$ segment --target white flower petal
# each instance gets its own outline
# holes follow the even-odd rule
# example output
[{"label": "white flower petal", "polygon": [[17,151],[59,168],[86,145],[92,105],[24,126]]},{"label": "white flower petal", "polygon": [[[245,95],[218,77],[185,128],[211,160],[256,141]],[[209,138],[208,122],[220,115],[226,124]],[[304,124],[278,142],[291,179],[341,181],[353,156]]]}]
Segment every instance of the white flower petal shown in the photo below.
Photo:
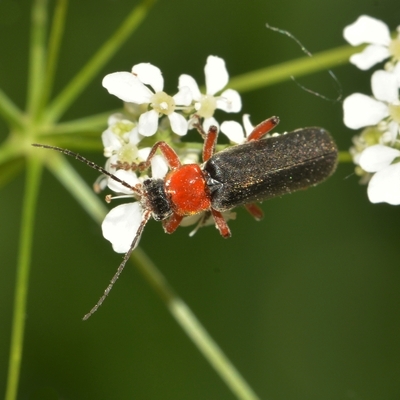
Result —
[{"label": "white flower petal", "polygon": [[369,199],[372,203],[377,203],[384,202],[388,203],[392,205],[400,205],[400,163],[396,163],[387,167],[373,175],[369,183],[367,192]]},{"label": "white flower petal", "polygon": [[393,70],[392,69],[392,73],[396,76],[397,80],[397,84],[400,89],[400,62],[397,62]]},{"label": "white flower petal", "polygon": [[156,179],[160,179],[164,178],[168,171],[168,165],[165,159],[162,155],[155,155],[151,160],[151,168],[152,178]]},{"label": "white flower petal", "polygon": [[371,17],[364,15],[362,15],[352,24],[345,27],[343,34],[345,39],[352,45],[355,46],[359,45],[363,43],[380,44],[388,46],[391,40],[390,33],[387,25],[381,21]]},{"label": "white flower petal", "polygon": [[[105,169],[112,174],[116,175],[115,174],[117,170],[115,166],[117,164],[118,160],[118,154],[116,153],[117,154],[113,154],[106,160]],[[108,186],[108,185],[112,179],[108,177],[107,178],[107,182],[106,186]]]},{"label": "white flower petal", "polygon": [[203,128],[206,133],[209,131],[210,126],[216,126],[219,131],[219,124],[215,118],[213,117],[209,117],[211,118],[205,118],[203,122]]},{"label": "white flower petal", "polygon": [[[386,130],[381,136],[379,139],[379,144],[391,146],[395,143],[395,141],[397,134],[397,128],[396,130],[396,135],[392,134],[394,133],[389,130]],[[388,127],[389,129],[391,128],[391,124],[390,123]]]},{"label": "white flower petal", "polygon": [[109,127],[127,118],[121,113],[115,113],[110,115],[107,122]]},{"label": "white flower petal", "polygon": [[198,152],[195,151],[197,150],[191,150],[193,151],[188,150],[182,157],[181,159],[181,163],[184,164],[199,164],[199,156]]},{"label": "white flower petal", "polygon": [[182,220],[180,224],[180,226],[185,227],[192,225],[196,223],[203,217],[204,213],[202,211],[201,213],[188,216],[185,216]]},{"label": "white flower petal", "polygon": [[141,160],[146,161],[150,153],[151,149],[151,147],[145,147],[147,148],[142,148],[138,150],[138,158]]},{"label": "white flower petal", "polygon": [[385,131],[387,132],[382,133],[379,139],[379,141],[378,143],[382,145],[390,145],[391,143],[391,135],[389,131]]},{"label": "white flower petal", "polygon": [[132,73],[137,76],[140,81],[145,84],[151,86],[156,93],[163,90],[164,80],[162,76],[161,70],[157,67],[149,63],[139,63],[141,64],[134,65],[132,69]]},{"label": "white flower petal", "polygon": [[192,76],[186,74],[182,74],[179,78],[179,82],[178,87],[180,91],[183,87],[188,87],[194,100],[200,101],[202,95],[196,82]]},{"label": "white flower petal", "polygon": [[344,119],[344,124],[351,129],[358,129],[362,127],[375,125],[389,115],[388,108],[385,104],[366,95],[358,93],[354,93],[346,98],[343,103]]},{"label": "white flower petal", "polygon": [[241,98],[238,92],[234,90],[230,89],[226,89],[217,99],[217,108],[222,110],[226,112],[238,112],[240,111],[242,106],[241,102]]},{"label": "white flower petal", "polygon": [[396,140],[399,133],[399,127],[400,129],[399,123],[395,121],[391,121],[390,123],[389,121],[388,127],[390,134],[390,138],[391,144],[394,144]]},{"label": "white flower petal", "polygon": [[222,58],[214,56],[208,56],[207,61],[205,68],[206,93],[209,95],[213,95],[217,92],[224,88],[228,84],[229,76],[225,64],[225,62]]},{"label": "white flower petal", "polygon": [[390,103],[398,102],[398,94],[397,79],[396,75],[390,72],[382,70],[378,70],[373,73],[371,79],[371,85],[373,94],[376,99]]},{"label": "white flower petal", "polygon": [[[115,176],[125,182],[131,186],[134,186],[140,183],[140,182],[136,174],[132,171],[128,171],[120,169],[114,173]],[[128,194],[132,194],[132,190],[131,190],[123,185],[122,185],[113,179],[109,177],[108,183],[108,187],[113,191],[117,193]]]},{"label": "white flower petal", "polygon": [[[142,220],[142,208],[139,202],[134,202],[132,203],[122,204],[110,210],[110,211],[106,216],[102,224],[103,236],[112,243],[112,246],[115,252],[120,253],[126,253],[129,249],[136,234]],[[136,244],[137,247],[138,242]]]},{"label": "white flower petal", "polygon": [[400,151],[384,145],[377,144],[367,148],[362,152],[359,160],[359,164],[361,168],[368,172],[376,172],[388,167],[392,163],[395,158],[400,156]]},{"label": "white flower petal", "polygon": [[188,121],[181,115],[175,112],[168,116],[171,126],[172,131],[177,134],[181,136],[186,135],[188,128]]},{"label": "white flower petal", "polygon": [[109,129],[107,129],[107,130],[103,132],[101,136],[104,149],[104,155],[109,158],[112,154],[112,153],[120,149],[122,145],[120,139]]},{"label": "white flower petal", "polygon": [[228,137],[230,141],[239,144],[244,143],[245,139],[246,139],[244,133],[242,126],[237,122],[235,121],[224,121],[221,125],[221,132],[222,132]]},{"label": "white flower petal", "polygon": [[[199,228],[216,224],[211,214],[207,216],[205,215],[205,211],[201,213],[185,217],[183,219],[180,224],[180,226],[185,227],[198,223],[200,223],[188,234],[191,238],[197,232]],[[223,217],[224,217],[225,221],[234,220],[236,219],[236,212],[227,211],[222,213]],[[203,220],[205,216],[207,220]]]},{"label": "white flower petal", "polygon": [[104,77],[102,83],[103,87],[107,89],[109,93],[116,96],[125,102],[130,102],[139,104],[148,103],[150,102],[150,99],[153,94],[137,77],[128,72],[117,72],[115,73],[109,74]]},{"label": "white flower petal", "polygon": [[158,114],[155,110],[151,110],[147,112],[142,114],[139,119],[138,128],[140,134],[147,137],[150,136],[154,135],[157,131],[158,127],[158,118],[159,118]]},{"label": "white flower petal", "polygon": [[250,115],[248,114],[244,114],[243,117],[243,124],[246,134],[246,136],[249,136],[252,132],[254,130],[254,126],[252,124],[250,120]]},{"label": "white flower petal", "polygon": [[193,99],[191,91],[189,87],[188,86],[184,86],[180,88],[177,94],[173,96],[176,105],[181,105],[186,106],[190,105]]},{"label": "white flower petal", "polygon": [[354,54],[350,57],[350,62],[355,65],[362,70],[366,70],[370,68],[374,65],[384,60],[390,56],[388,48],[380,45],[373,44],[366,47],[362,52]]},{"label": "white flower petal", "polygon": [[137,126],[136,126],[129,132],[128,137],[128,139],[129,143],[134,145],[138,144],[141,140],[142,139],[139,134]]}]

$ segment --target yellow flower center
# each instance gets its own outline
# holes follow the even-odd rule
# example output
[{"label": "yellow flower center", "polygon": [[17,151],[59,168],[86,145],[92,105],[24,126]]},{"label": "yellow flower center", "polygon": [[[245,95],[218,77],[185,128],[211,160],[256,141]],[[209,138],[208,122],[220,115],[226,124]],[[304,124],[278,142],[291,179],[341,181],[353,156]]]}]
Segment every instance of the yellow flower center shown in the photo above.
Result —
[{"label": "yellow flower center", "polygon": [[200,101],[195,104],[195,108],[199,116],[204,118],[208,118],[212,117],[217,106],[217,104],[216,100],[214,96],[204,95]]},{"label": "yellow flower center", "polygon": [[124,121],[120,121],[114,124],[111,129],[113,133],[121,139],[123,139],[124,134],[125,134],[131,131],[135,126],[136,125],[132,122],[126,120]]},{"label": "yellow flower center", "polygon": [[388,48],[390,53],[393,57],[395,60],[400,61],[400,39],[399,37],[391,41]]},{"label": "yellow flower center", "polygon": [[170,96],[165,93],[166,92],[161,91],[154,94],[151,99],[151,105],[154,110],[160,114],[170,115],[174,112],[176,107],[174,99]]},{"label": "yellow flower center", "polygon": [[392,119],[396,122],[400,124],[400,105],[396,105],[390,104],[389,107],[389,113]]},{"label": "yellow flower center", "polygon": [[120,148],[117,155],[118,159],[121,163],[126,163],[130,164],[132,163],[136,163],[138,159],[138,148],[134,145],[130,144],[126,144]]},{"label": "yellow flower center", "polygon": [[362,131],[360,135],[362,144],[358,150],[361,152],[361,151],[365,149],[365,147],[369,147],[379,143],[379,139],[380,139],[382,135],[382,131],[381,131],[376,127],[367,127]]}]

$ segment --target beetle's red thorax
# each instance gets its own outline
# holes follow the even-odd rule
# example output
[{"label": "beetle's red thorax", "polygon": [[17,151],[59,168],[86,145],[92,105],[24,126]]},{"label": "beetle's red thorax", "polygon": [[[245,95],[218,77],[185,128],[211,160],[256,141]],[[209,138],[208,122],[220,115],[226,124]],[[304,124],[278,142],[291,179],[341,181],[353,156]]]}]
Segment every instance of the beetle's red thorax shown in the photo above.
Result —
[{"label": "beetle's red thorax", "polygon": [[186,164],[168,173],[165,179],[165,192],[170,201],[175,213],[179,215],[190,215],[202,212],[202,211],[209,210],[211,206],[210,193],[208,188],[202,171],[199,165],[195,164]]}]

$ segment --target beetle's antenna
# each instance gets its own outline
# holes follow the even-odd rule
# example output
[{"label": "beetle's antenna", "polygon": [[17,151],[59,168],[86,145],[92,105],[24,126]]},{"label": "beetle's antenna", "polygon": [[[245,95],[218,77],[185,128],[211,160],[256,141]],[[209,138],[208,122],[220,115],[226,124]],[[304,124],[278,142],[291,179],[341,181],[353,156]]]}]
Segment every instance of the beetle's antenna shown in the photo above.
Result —
[{"label": "beetle's antenna", "polygon": [[[300,88],[325,100],[336,102],[338,102],[342,99],[343,93],[342,86],[340,82],[336,76],[331,69],[327,71],[337,86],[338,97],[336,99],[332,99],[310,89],[309,89],[297,82],[293,75],[291,78]],[[307,56],[312,57],[312,53],[306,49],[304,45],[291,33],[289,31],[274,27],[266,23],[266,28],[279,33],[283,34],[287,36],[293,40],[299,45],[301,49]]]},{"label": "beetle's antenna", "polygon": [[142,233],[144,228],[151,216],[151,210],[146,210],[143,214],[142,220],[140,225],[128,251],[124,256],[123,260],[119,266],[117,270],[106,289],[105,289],[104,293],[100,298],[94,307],[85,315],[84,314],[83,320],[87,320],[91,315],[95,313],[102,304],[108,295],[116,281],[117,281],[132,253],[135,248],[138,241]]},{"label": "beetle's antenna", "polygon": [[72,151],[54,146],[47,145],[41,144],[32,144],[32,146],[37,147],[55,150],[62,153],[72,157],[86,164],[93,169],[111,178],[125,187],[131,190],[136,193],[141,195],[141,193],[138,189],[124,181],[119,178],[102,167],[80,155]]}]

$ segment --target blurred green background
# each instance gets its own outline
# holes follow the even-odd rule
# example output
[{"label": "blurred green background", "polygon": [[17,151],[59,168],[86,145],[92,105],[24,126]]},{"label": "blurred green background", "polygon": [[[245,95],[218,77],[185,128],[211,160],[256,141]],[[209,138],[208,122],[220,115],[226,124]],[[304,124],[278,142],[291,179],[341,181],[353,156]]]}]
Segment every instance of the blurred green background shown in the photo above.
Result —
[{"label": "blurred green background", "polygon": [[[262,399],[287,400],[400,399],[400,281],[399,244],[400,208],[382,204],[369,204],[365,187],[359,185],[351,164],[341,164],[333,177],[319,187],[264,203],[265,220],[257,224],[244,210],[238,210],[238,220],[229,222],[234,237],[224,241],[213,228],[202,229],[192,238],[188,237],[189,229],[180,229],[170,237],[164,234],[160,224],[150,221],[140,243]],[[120,262],[99,228],[49,172],[44,173],[38,206],[19,399],[233,399],[232,395],[174,321],[158,297],[130,263],[103,306],[87,323],[80,318],[94,305]],[[151,62],[163,70],[167,91],[174,93],[180,73],[188,73],[204,83],[203,69],[208,54],[224,57],[231,76],[304,56],[297,44],[285,36],[266,30],[265,23],[289,30],[313,53],[344,45],[342,29],[363,13],[382,19],[394,30],[400,23],[399,0],[342,0],[330,1],[300,0],[200,1],[159,1],[134,36],[128,41],[65,116],[67,120],[118,108],[122,103],[100,86],[104,74],[129,69],[138,62]],[[355,133],[343,126],[341,104],[324,100],[301,89],[294,81],[288,82],[243,94],[243,112],[250,113],[254,124],[274,114],[282,118],[278,132],[316,124],[331,131],[341,150],[347,150]],[[118,26],[136,2],[129,0],[71,0],[55,88],[57,94]],[[0,394],[5,391],[24,175],[19,176],[0,191]],[[20,107],[24,107],[27,81],[30,1],[1,0],[0,5],[0,86]],[[361,72],[350,64],[333,70],[342,86],[344,97],[354,92],[370,93],[370,72]],[[334,100],[338,91],[326,72],[297,79],[301,84]],[[73,160],[69,160],[90,185],[98,174]],[[103,164],[102,153],[86,152],[84,156]],[[7,128],[0,120],[0,139],[6,138]]]}]

